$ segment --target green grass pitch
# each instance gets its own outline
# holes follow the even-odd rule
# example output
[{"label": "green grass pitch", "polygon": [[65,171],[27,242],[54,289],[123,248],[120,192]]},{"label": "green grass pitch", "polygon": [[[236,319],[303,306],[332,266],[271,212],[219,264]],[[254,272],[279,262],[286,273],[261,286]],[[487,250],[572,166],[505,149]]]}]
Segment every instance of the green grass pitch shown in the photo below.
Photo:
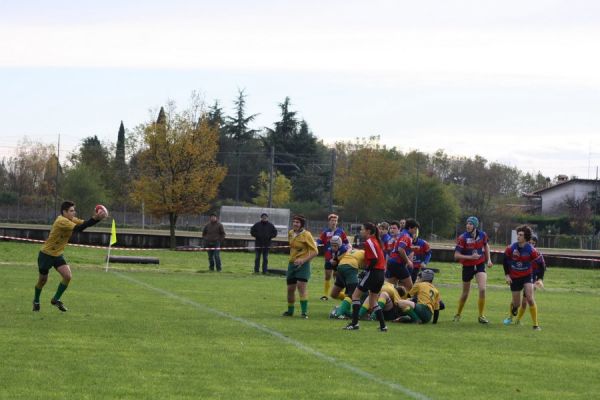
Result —
[{"label": "green grass pitch", "polygon": [[[322,259],[313,260],[313,275],[309,285],[309,319],[280,317],[286,306],[284,277],[252,275],[253,253],[222,253],[223,273],[207,273],[206,253],[159,251],[117,253],[160,257],[161,266],[113,265],[109,273],[104,272],[104,250],[68,247],[64,255],[73,268],[73,280],[63,299],[70,311],[62,314],[48,303],[60,279],[54,270],[42,295],[40,313],[30,311],[37,271],[36,261],[39,245],[0,242],[0,290],[0,399],[362,399],[587,399],[596,397],[600,387],[600,271],[563,269],[552,265],[545,280],[547,290],[536,291],[542,332],[533,332],[528,311],[521,326],[502,326],[510,298],[500,264],[490,270],[486,313],[492,324],[484,326],[477,323],[476,287],[472,292],[460,323],[451,323],[460,291],[460,269],[453,264],[431,263],[441,270],[435,280],[447,305],[437,325],[390,324],[388,333],[377,332],[377,323],[362,322],[360,332],[342,331],[345,321],[328,320],[328,313],[338,301],[320,302],[323,289]],[[270,255],[270,265],[275,268],[285,268],[288,259],[282,255]]]}]

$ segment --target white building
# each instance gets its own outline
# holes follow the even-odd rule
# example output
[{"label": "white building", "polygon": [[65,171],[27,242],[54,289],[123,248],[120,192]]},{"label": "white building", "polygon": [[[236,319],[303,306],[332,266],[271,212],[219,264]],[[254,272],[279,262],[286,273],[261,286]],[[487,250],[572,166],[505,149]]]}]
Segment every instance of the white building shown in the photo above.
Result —
[{"label": "white building", "polygon": [[559,208],[565,201],[568,198],[579,200],[587,198],[591,196],[597,198],[600,193],[600,180],[590,179],[581,179],[575,178],[569,180],[565,179],[556,184],[540,190],[535,191],[526,196],[533,200],[541,201],[541,211],[538,204],[538,211],[545,215],[550,215],[559,213]]}]

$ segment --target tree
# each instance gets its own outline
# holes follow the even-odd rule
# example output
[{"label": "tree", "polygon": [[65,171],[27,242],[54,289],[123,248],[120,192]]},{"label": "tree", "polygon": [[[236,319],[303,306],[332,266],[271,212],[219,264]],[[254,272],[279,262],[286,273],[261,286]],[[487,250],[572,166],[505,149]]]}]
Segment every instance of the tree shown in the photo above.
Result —
[{"label": "tree", "polygon": [[590,204],[590,202],[587,197],[578,198],[574,196],[565,196],[564,201],[558,206],[562,211],[566,212],[569,217],[569,223],[571,228],[575,234],[582,235],[590,234],[593,229],[592,218],[593,213]]},{"label": "tree", "polygon": [[54,146],[32,142],[27,139],[25,139],[19,143],[16,156],[8,159],[6,166],[8,174],[8,191],[16,194],[17,202],[17,221],[20,217],[21,206],[24,205],[43,208],[46,204],[48,198],[43,185],[44,177],[48,161],[54,153]]},{"label": "tree", "polygon": [[95,205],[100,204],[108,204],[110,200],[110,193],[105,187],[100,171],[96,170],[85,164],[80,164],[67,170],[65,174],[62,192],[64,199],[70,200],[76,203],[78,212],[81,218],[85,219],[93,214]]},{"label": "tree", "polygon": [[97,136],[95,135],[83,139],[80,147],[78,151],[70,155],[70,160],[73,165],[83,164],[102,173],[103,177],[110,178],[109,168],[110,162],[110,153],[107,147],[101,143]]},{"label": "tree", "polygon": [[205,115],[198,121],[195,117],[192,106],[178,114],[173,105],[167,114],[162,107],[157,121],[145,124],[144,139],[145,147],[138,156],[138,167],[139,175],[133,183],[133,197],[137,202],[142,203],[149,212],[158,217],[169,216],[171,249],[176,247],[175,228],[178,216],[184,213],[200,213],[209,209],[210,203],[216,196],[218,188],[226,173],[226,168],[217,164],[216,157],[218,150],[218,131],[208,120]]},{"label": "tree", "polygon": [[126,147],[125,128],[122,120],[121,121],[118,132],[117,142],[115,151],[115,155],[112,161],[111,167],[112,171],[112,176],[110,188],[113,194],[114,206],[119,205],[124,213],[127,207],[127,202],[129,194],[130,178],[129,169],[126,160]]},{"label": "tree", "polygon": [[[287,177],[278,171],[273,179],[272,202],[273,207],[282,207],[287,204],[292,200],[292,183]],[[259,176],[257,184],[257,188],[258,196],[252,200],[257,205],[263,207],[267,207],[269,203],[269,191],[270,181],[268,172],[262,171]]]},{"label": "tree", "polygon": [[399,215],[388,215],[381,206],[389,195],[387,189],[389,182],[398,177],[402,170],[399,155],[394,149],[389,150],[379,145],[379,137],[373,137],[360,141],[352,143],[336,143],[336,149],[338,156],[336,170],[336,180],[334,196],[336,203],[343,208],[344,214],[353,216],[361,220],[380,220],[386,218],[406,217],[408,210],[404,211]]},{"label": "tree", "polygon": [[251,202],[256,193],[254,184],[258,178],[260,171],[268,168],[267,164],[268,160],[264,155],[262,143],[256,136],[256,130],[251,128],[250,124],[258,114],[247,115],[246,106],[246,100],[247,96],[243,90],[238,90],[238,96],[234,102],[234,117],[226,116],[217,101],[209,108],[208,118],[211,123],[217,125],[220,129],[218,161],[227,167],[228,173],[221,186],[220,198],[234,199],[236,204],[243,202]]},{"label": "tree", "polygon": [[447,237],[454,234],[455,225],[460,215],[460,209],[457,201],[448,186],[443,184],[438,178],[420,174],[418,188],[415,184],[415,178],[409,175],[402,175],[393,180],[386,185],[386,196],[381,206],[386,216],[394,216],[394,218],[413,217],[415,199],[418,199],[418,214],[417,219],[421,225],[420,231],[422,236],[435,234]]},{"label": "tree", "polygon": [[[249,124],[255,119],[258,114],[246,115],[246,99],[247,95],[244,93],[244,89],[238,89],[238,96],[236,100],[234,100],[235,110],[235,116],[233,117],[229,116],[225,118],[226,122],[226,132],[228,137],[239,143],[243,143],[254,138],[257,131],[249,128]],[[216,117],[214,114],[212,118]],[[213,110],[215,113],[217,110]]]}]

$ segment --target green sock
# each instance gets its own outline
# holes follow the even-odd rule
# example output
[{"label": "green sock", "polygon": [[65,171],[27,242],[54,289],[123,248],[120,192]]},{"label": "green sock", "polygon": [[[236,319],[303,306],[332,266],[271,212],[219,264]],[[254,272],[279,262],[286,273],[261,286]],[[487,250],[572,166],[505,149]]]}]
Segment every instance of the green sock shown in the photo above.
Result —
[{"label": "green sock", "polygon": [[300,302],[302,314],[307,314],[308,304],[308,300],[300,300]]},{"label": "green sock", "polygon": [[382,310],[384,309],[385,305],[385,301],[378,301],[378,304]]},{"label": "green sock", "polygon": [[68,286],[69,285],[62,282],[60,282],[57,289],[56,293],[53,298],[55,299],[53,300],[59,300],[62,295],[67,288]]},{"label": "green sock", "polygon": [[34,301],[35,303],[39,303],[40,299],[40,295],[42,291],[42,289],[36,286],[35,289]]},{"label": "green sock", "polygon": [[368,308],[364,306],[361,306],[359,312],[359,318],[362,318],[366,313],[367,315],[368,309]]},{"label": "green sock", "polygon": [[288,303],[288,312],[291,316],[294,312],[295,307],[294,303]]},{"label": "green sock", "polygon": [[347,315],[349,312],[351,315],[351,308],[352,304],[350,299],[346,298],[341,304],[338,308],[336,312],[336,317],[342,316],[343,315]]},{"label": "green sock", "polygon": [[412,318],[413,322],[421,321],[420,320],[420,319],[414,310],[415,309],[410,308],[409,310],[405,311],[407,315],[408,315]]}]

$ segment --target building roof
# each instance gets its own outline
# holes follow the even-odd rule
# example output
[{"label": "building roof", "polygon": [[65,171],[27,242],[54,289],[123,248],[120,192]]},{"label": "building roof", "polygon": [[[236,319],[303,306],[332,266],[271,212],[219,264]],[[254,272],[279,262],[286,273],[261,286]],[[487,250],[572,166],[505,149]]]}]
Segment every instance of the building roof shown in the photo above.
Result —
[{"label": "building roof", "polygon": [[594,179],[583,179],[576,178],[561,182],[548,187],[534,191],[530,195],[538,196],[545,192],[556,189],[560,189],[568,185],[573,183],[577,183],[600,184],[600,180]]}]

